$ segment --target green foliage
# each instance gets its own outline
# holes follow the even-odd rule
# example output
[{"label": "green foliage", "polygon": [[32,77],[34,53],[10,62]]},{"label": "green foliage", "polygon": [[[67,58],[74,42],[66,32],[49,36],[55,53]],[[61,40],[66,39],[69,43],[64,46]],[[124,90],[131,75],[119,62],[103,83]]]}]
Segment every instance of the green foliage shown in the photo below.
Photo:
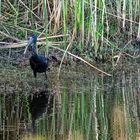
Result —
[{"label": "green foliage", "polygon": [[[106,1],[98,0],[100,1],[95,0],[95,1],[90,0],[86,1],[82,0],[72,1],[62,0],[64,1],[47,1],[43,0],[39,1],[35,1],[31,0],[27,1],[24,1],[19,1],[11,2],[9,1],[0,3],[1,15],[7,17],[2,19],[2,32],[9,32],[13,36],[19,38],[23,38],[28,34],[26,33],[37,32],[39,36],[39,34],[44,34],[46,38],[46,52],[48,52],[48,41],[49,43],[48,36],[51,34],[65,34],[64,41],[65,43],[64,48],[66,48],[67,39],[66,34],[69,34],[73,36],[72,45],[75,45],[75,40],[79,44],[78,47],[84,49],[92,46],[94,51],[92,57],[106,57],[106,52],[101,51],[106,47],[106,51],[109,47],[106,41],[110,42],[114,41],[113,38],[117,38],[123,32],[119,32],[123,29],[130,40],[132,35],[136,35],[138,28],[139,17],[137,13],[139,13],[139,4],[137,0],[136,2],[130,1],[131,4],[119,1],[116,2],[112,1]],[[117,46],[124,46],[126,42],[119,42],[115,39]],[[130,27],[131,31],[126,27]],[[120,39],[124,40],[124,36]],[[132,9],[133,5],[136,8]],[[132,23],[131,20],[135,20]],[[13,29],[10,29],[12,25]],[[16,30],[16,35],[14,30]],[[118,11],[119,13],[114,12]],[[126,11],[122,10],[126,9]]]}]

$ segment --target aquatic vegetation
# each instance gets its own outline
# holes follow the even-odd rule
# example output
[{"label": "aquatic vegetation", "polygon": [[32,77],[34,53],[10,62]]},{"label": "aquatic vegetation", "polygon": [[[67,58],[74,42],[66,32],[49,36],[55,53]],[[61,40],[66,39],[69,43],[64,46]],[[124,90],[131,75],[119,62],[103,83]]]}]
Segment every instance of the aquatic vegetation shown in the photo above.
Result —
[{"label": "aquatic vegetation", "polygon": [[[115,1],[109,0],[86,0],[75,0],[71,1],[63,0],[52,1],[40,0],[36,1],[32,0],[28,0],[8,1],[0,1],[0,14],[1,18],[0,35],[0,109],[0,137],[4,140],[18,139],[23,140],[50,140],[91,140],[89,139],[104,140],[122,140],[126,139],[134,140],[140,138],[139,128],[140,104],[140,70],[139,65],[140,43],[139,39],[140,33],[139,0],[131,1],[119,0]],[[27,53],[27,58],[22,54],[27,43],[27,38],[34,32],[38,37],[37,46],[35,50],[39,54],[44,51],[47,56],[54,54],[58,59],[57,64],[51,64],[50,69],[47,74],[47,80],[42,80],[44,75],[40,74],[37,79],[38,86],[36,87],[29,65],[28,59],[31,55]]]},{"label": "aquatic vegetation", "polygon": [[[12,69],[17,71],[11,75],[11,70],[7,67],[5,72],[0,73],[0,83],[1,88],[0,103],[1,104],[0,111],[0,121],[1,135],[5,139],[10,139],[11,135],[13,135],[13,138],[19,137],[24,140],[37,139],[49,139],[53,140],[58,139],[64,140],[68,139],[70,140],[79,139],[81,140],[93,138],[94,139],[134,139],[139,136],[137,132],[139,128],[138,121],[139,112],[138,108],[139,104],[138,95],[139,84],[137,80],[139,80],[139,69],[135,73],[135,74],[131,71],[133,68],[129,71],[123,72],[116,72],[112,78],[100,77],[95,74],[87,68],[86,70],[81,66],[77,66],[73,71],[70,67],[66,67],[62,69],[61,76],[58,87],[61,95],[61,102],[60,106],[55,95],[57,91],[54,91],[54,85],[58,84],[55,78],[56,73],[51,70],[48,74],[48,86],[44,88],[44,82],[41,81],[43,75],[37,78],[37,82],[38,82],[40,86],[36,92],[34,82],[31,82],[34,77],[30,76],[31,79],[26,80],[26,76],[31,75],[30,70],[25,69],[24,73],[21,73],[20,69]],[[13,82],[7,82],[13,79]],[[19,74],[21,78],[19,80]]]}]

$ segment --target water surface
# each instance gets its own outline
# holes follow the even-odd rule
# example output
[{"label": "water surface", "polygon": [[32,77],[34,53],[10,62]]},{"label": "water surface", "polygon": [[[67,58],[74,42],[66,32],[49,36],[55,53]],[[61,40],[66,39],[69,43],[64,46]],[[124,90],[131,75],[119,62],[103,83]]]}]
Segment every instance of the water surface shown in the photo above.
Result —
[{"label": "water surface", "polygon": [[[57,78],[57,67],[52,68],[48,73],[48,80],[46,80],[43,74],[39,75],[36,82],[29,67],[19,67],[2,65],[0,69],[0,138],[4,140],[55,140],[99,140],[136,140],[140,139],[140,128],[139,123],[140,113],[139,109],[140,103],[140,70],[138,65],[131,65],[120,67],[115,70],[110,72],[113,75],[110,77],[106,76],[102,76],[94,70],[81,64],[78,66],[74,65],[65,67],[62,67],[59,80]],[[102,67],[106,70],[108,68]]]}]

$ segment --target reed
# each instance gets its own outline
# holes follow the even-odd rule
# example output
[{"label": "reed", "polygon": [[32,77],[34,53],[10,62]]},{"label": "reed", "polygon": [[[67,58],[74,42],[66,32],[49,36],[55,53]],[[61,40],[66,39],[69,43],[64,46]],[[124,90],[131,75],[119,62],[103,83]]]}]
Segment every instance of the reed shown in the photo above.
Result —
[{"label": "reed", "polygon": [[[48,38],[50,34],[55,34],[60,33],[64,34],[64,38],[65,42],[63,46],[66,48],[66,42],[68,42],[66,35],[70,33],[73,39],[72,45],[74,46],[76,40],[77,47],[82,50],[86,48],[90,49],[91,48],[94,55],[89,55],[93,57],[93,56],[101,58],[106,57],[110,48],[109,44],[106,42],[112,42],[112,44],[120,43],[116,46],[123,46],[128,42],[117,42],[117,40],[112,40],[111,36],[112,37],[116,37],[122,34],[121,30],[124,30],[128,36],[128,39],[132,39],[133,34],[135,36],[135,32],[139,37],[139,18],[137,13],[139,12],[139,0],[135,2],[131,1],[127,4],[126,0],[113,2],[108,3],[108,1],[96,1],[98,0],[93,1],[91,0],[87,1],[81,0],[83,1],[56,1],[58,2],[52,1],[46,1],[42,0],[37,2],[30,0],[27,4],[27,1],[22,1],[20,0],[16,2],[12,2],[8,1],[4,3],[1,1],[1,15],[6,17],[2,19],[2,26],[4,26],[2,31],[5,33],[9,32],[9,35],[14,36],[19,38],[27,36],[27,33],[35,31],[39,35],[45,35],[46,39],[46,52],[48,52],[48,42],[49,42]],[[16,32],[14,35],[13,32],[16,28]],[[8,6],[7,10],[3,7]],[[15,29],[10,30],[11,26]],[[3,13],[7,12],[6,16]],[[133,7],[135,7],[133,11]]]},{"label": "reed", "polygon": [[[16,140],[16,135],[23,136],[22,140],[38,139],[39,140],[47,139],[53,140],[57,139],[64,140],[87,140],[94,139],[99,140],[118,139],[122,140],[139,138],[139,117],[140,113],[139,109],[140,103],[139,97],[140,87],[140,74],[139,69],[134,71],[135,66],[131,69],[122,71],[123,67],[119,68],[117,66],[125,51],[128,46],[133,47],[130,42],[135,38],[140,36],[140,18],[138,13],[140,12],[140,0],[131,1],[123,0],[114,1],[108,0],[72,0],[41,0],[33,1],[35,0],[0,1],[0,12],[1,24],[0,39],[10,38],[18,43],[7,42],[0,48],[4,55],[5,49],[9,49],[4,57],[1,56],[0,65],[0,131],[2,131],[2,138],[8,140],[12,134]],[[48,81],[44,81],[43,76],[37,77],[37,82],[39,86],[39,90],[46,90],[43,85],[50,84],[48,91],[55,94],[59,93],[61,97],[61,101],[58,109],[57,107],[58,103],[57,99],[53,100],[51,113],[44,112],[35,122],[36,130],[36,135],[22,134],[21,127],[25,129],[23,126],[30,127],[27,125],[32,125],[32,118],[30,108],[29,96],[35,93],[35,81],[28,66],[27,67],[11,64],[15,60],[10,58],[14,50],[17,50],[26,45],[27,36],[33,32],[39,36],[38,45],[46,46],[43,50],[47,55],[52,48],[63,54],[60,66],[55,72],[52,71],[48,72]],[[67,54],[83,62],[88,65],[77,66],[69,65],[71,67],[63,66],[63,60]],[[90,63],[94,63],[96,58],[101,62],[104,58],[107,63],[112,65],[103,65],[104,70],[109,70],[112,75],[101,70]],[[120,73],[115,72],[116,67],[119,69]],[[94,71],[91,67],[97,70],[99,74]],[[55,78],[59,75],[59,79]],[[6,43],[11,45],[5,45]]]}]

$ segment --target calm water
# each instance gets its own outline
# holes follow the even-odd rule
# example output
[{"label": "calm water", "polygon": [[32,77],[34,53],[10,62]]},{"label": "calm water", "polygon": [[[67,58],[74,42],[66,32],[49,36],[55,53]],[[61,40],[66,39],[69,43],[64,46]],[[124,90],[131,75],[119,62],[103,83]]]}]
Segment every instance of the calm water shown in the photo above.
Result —
[{"label": "calm water", "polygon": [[140,70],[138,66],[132,66],[120,68],[112,73],[112,77],[101,76],[92,69],[81,66],[78,67],[74,66],[70,68],[62,68],[59,81],[57,78],[57,68],[52,68],[48,75],[48,80],[45,79],[41,73],[38,77],[36,82],[29,67],[18,68],[5,66],[0,69],[0,139],[3,140],[99,140],[139,140],[140,138],[140,99]]}]

